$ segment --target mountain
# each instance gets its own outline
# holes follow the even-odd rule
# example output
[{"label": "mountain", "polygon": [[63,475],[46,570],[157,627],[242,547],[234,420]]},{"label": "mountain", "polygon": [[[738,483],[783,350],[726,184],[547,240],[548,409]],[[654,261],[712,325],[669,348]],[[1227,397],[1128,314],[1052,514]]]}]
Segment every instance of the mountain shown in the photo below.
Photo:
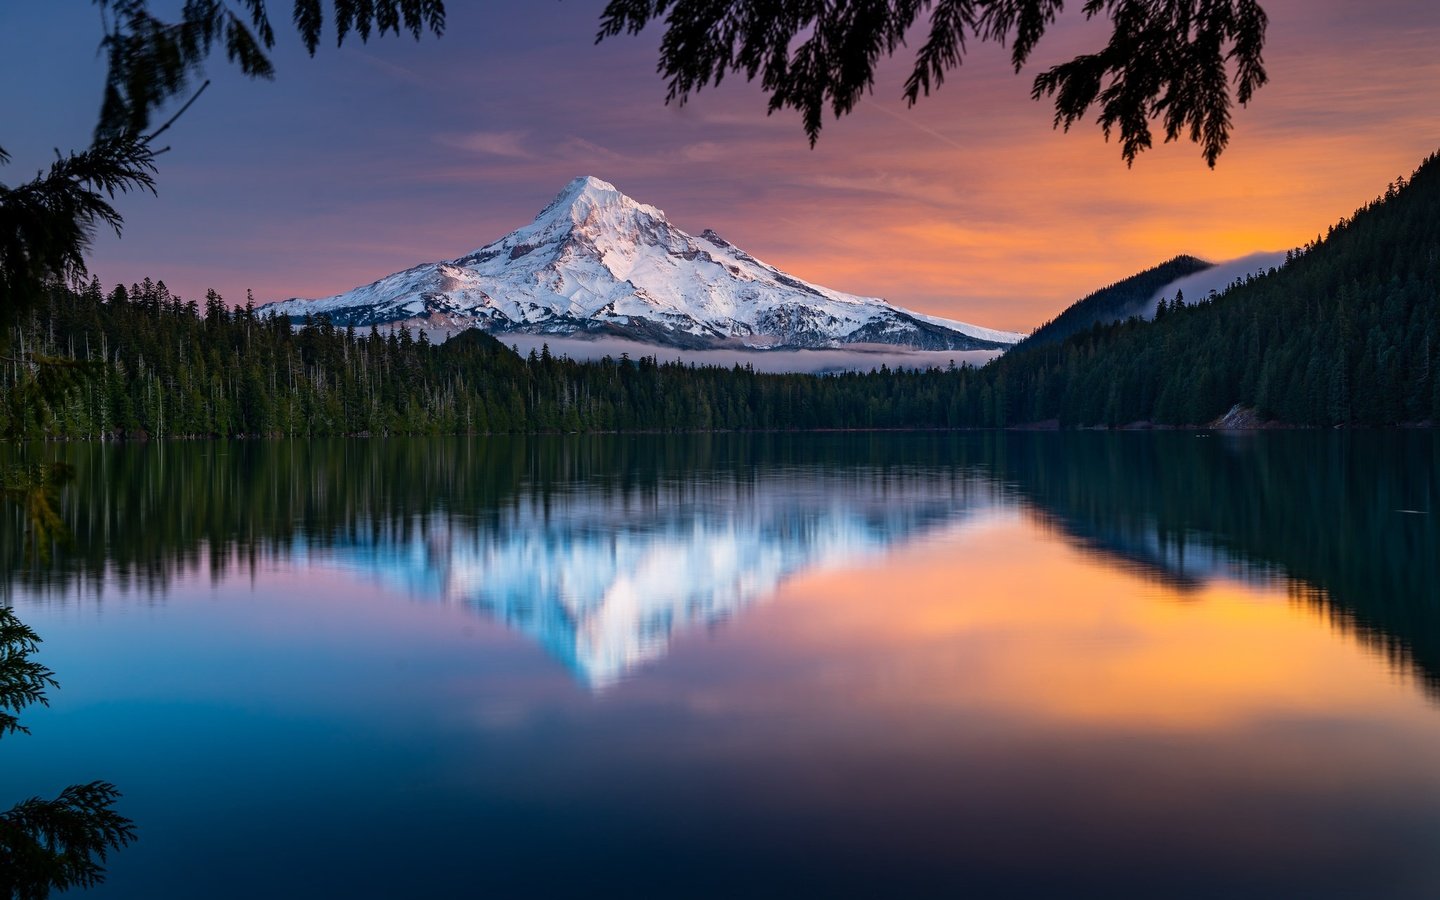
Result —
[{"label": "mountain", "polygon": [[1025,346],[1030,347],[1059,342],[1072,335],[1098,324],[1106,325],[1123,320],[1133,315],[1148,318],[1153,314],[1157,293],[1174,282],[1212,268],[1212,264],[1192,256],[1181,255],[1095,292],[1069,306],[1054,319],[1041,326],[1024,341]]},{"label": "mountain", "polygon": [[412,326],[441,339],[475,326],[491,333],[580,334],[617,336],[676,347],[814,348],[862,344],[884,344],[936,350],[1006,349],[1024,336],[906,311],[877,298],[855,296],[807,283],[758,260],[708,230],[696,238],[673,226],[659,209],[636,202],[602,180],[584,177],[575,179],[528,225],[459,259],[420,265],[340,295],[316,300],[294,299],[263,305],[262,312],[298,320],[325,313],[335,325]]}]

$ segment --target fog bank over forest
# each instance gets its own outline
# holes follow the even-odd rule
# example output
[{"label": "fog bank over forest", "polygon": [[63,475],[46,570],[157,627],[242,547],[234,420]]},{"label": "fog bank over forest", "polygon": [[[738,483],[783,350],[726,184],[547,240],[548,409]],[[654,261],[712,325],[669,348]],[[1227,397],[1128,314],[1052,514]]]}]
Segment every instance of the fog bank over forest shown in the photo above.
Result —
[{"label": "fog bank over forest", "polygon": [[998,350],[964,351],[937,351],[909,350],[892,346],[867,345],[844,349],[784,350],[771,351],[735,349],[691,350],[660,346],[615,338],[584,338],[511,333],[495,335],[505,346],[517,348],[522,356],[547,344],[552,354],[582,361],[600,359],[607,355],[617,359],[627,352],[632,359],[653,355],[663,362],[680,359],[687,363],[718,366],[750,365],[758,372],[787,373],[818,373],[848,371],[869,371],[885,365],[891,368],[920,369],[968,364],[980,366],[1001,354]]}]

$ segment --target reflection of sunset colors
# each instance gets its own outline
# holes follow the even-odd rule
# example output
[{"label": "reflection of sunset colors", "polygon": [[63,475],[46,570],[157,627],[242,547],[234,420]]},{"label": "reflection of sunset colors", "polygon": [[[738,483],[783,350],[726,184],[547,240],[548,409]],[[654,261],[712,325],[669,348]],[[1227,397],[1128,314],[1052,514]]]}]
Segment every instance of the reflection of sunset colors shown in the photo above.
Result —
[{"label": "reflection of sunset colors", "polygon": [[[462,255],[527,222],[571,177],[592,173],[668,213],[677,226],[695,233],[708,226],[766,261],[809,281],[996,328],[1028,330],[1085,293],[1184,251],[1216,260],[1303,244],[1380,192],[1440,145],[1433,98],[1440,94],[1440,7],[1411,0],[1266,0],[1271,19],[1266,60],[1272,79],[1249,109],[1237,111],[1233,143],[1212,173],[1190,143],[1159,147],[1128,170],[1090,124],[1065,134],[1050,130],[1050,109],[1027,97],[1034,70],[1095,46],[1103,35],[1071,8],[1039,47],[1035,68],[1015,77],[995,47],[980,47],[938,93],[908,112],[897,100],[909,56],[882,68],[877,88],[850,119],[829,123],[812,152],[793,116],[766,117],[760,92],[732,81],[678,109],[663,106],[664,85],[653,72],[655,34],[592,46],[594,8],[559,5],[536,17],[531,4],[451,4],[449,34],[435,42],[388,41],[305,59],[291,41],[281,48],[277,85],[243,84],[225,76],[180,125],[162,169],[161,197],[126,200],[130,225],[123,243],[102,240],[94,268],[107,281],[155,276],[190,298],[213,285],[229,299],[331,295],[417,263]],[[0,71],[15,81],[17,63],[33,73],[35,46],[67,61],[50,92],[15,98],[22,127],[6,139],[19,171],[45,162],[53,145],[84,141],[89,123],[55,108],[95,109],[98,61],[75,49],[74,23],[69,13],[40,4],[4,15],[36,29],[0,29]]]},{"label": "reflection of sunset colors", "polygon": [[631,492],[567,492],[538,503],[520,502],[485,527],[452,524],[439,517],[406,540],[360,538],[317,555],[317,560],[362,572],[428,600],[469,607],[515,631],[528,634],[569,667],[581,682],[599,691],[665,654],[676,635],[713,627],[770,596],[791,575],[852,564],[972,513],[993,496],[981,482],[963,482],[959,491],[921,479],[907,487],[874,476],[852,480],[819,478],[811,473],[788,471],[751,480],[724,479]]},{"label": "reflection of sunset colors", "polygon": [[645,896],[785,896],[1437,897],[1440,806],[1432,518],[1399,510],[1437,509],[1435,436],[1307,433],[1210,440],[1158,434],[621,436],[539,439],[235,442],[222,454],[203,444],[45,445],[82,465],[67,506],[79,534],[108,536],[95,556],[66,556],[34,586],[11,565],[14,606],[45,638],[45,660],[66,678],[54,706],[35,711],[33,736],[6,750],[6,777],[46,785],[81,769],[114,777],[146,839],[114,861],[116,897],[259,897],[293,881],[298,853],[334,896],[461,896],[481,882],[495,896],[573,896],[576,875]]},{"label": "reflection of sunset colors", "polygon": [[[738,622],[735,640],[766,678],[769,655],[846,659],[845,667],[816,665],[786,687],[818,706],[838,703],[886,717],[999,715],[1057,729],[1201,733],[1252,729],[1277,718],[1374,719],[1432,727],[1434,716],[1420,690],[1395,691],[1397,670],[1319,613],[1292,601],[1286,590],[1221,581],[1182,594],[1065,545],[1062,539],[1006,516],[895,552],[883,565],[816,574],[790,582],[772,604]],[[755,694],[747,683],[723,701],[750,705]]]}]

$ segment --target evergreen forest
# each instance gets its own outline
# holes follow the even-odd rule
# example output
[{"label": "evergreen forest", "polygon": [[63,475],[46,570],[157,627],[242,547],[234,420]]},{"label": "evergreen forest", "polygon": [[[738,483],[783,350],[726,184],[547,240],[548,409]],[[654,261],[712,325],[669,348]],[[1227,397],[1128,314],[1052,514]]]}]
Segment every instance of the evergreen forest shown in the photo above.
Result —
[{"label": "evergreen forest", "polygon": [[[1284,265],[1207,298],[1166,297],[1153,317],[1069,328],[1097,305],[1131,304],[1155,279],[1154,270],[1079,303],[1053,326],[988,365],[816,375],[759,373],[748,367],[699,366],[650,356],[581,362],[541,352],[521,357],[487,334],[472,330],[439,345],[403,328],[388,332],[338,327],[322,317],[298,323],[266,316],[252,302],[236,309],[212,291],[202,303],[173,296],[160,281],[103,289],[95,279],[79,290],[57,286],[13,328],[1,380],[0,430],[12,437],[69,439],[633,431],[993,428],[1038,424],[1062,427],[1205,426],[1239,406],[1257,418],[1295,426],[1380,426],[1440,421],[1440,155],[1431,155],[1409,179],[1399,178],[1380,197],[1288,257]],[[1184,258],[1165,264],[1181,275],[1199,262]]]}]

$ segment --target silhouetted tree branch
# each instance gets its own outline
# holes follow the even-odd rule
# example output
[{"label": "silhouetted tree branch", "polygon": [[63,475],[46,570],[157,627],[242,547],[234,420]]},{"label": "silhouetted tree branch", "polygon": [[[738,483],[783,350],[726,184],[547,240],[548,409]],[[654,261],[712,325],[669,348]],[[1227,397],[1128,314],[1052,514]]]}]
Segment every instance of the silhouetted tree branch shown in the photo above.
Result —
[{"label": "silhouetted tree branch", "polygon": [[67,787],[54,801],[31,797],[0,814],[0,896],[20,900],[42,900],[54,891],[93,887],[103,881],[108,853],[128,845],[136,837],[133,823],[112,809],[120,794],[114,785],[101,781]]},{"label": "silhouetted tree branch", "polygon": [[[148,128],[152,113],[167,101],[185,92],[214,50],[222,45],[227,59],[249,78],[272,79],[276,70],[268,55],[276,40],[266,0],[240,0],[233,4],[217,0],[187,0],[177,21],[162,20],[150,11],[148,0],[95,0],[106,26],[101,48],[107,57],[108,71],[96,137],[141,133]],[[408,33],[417,39],[427,30],[438,36],[445,30],[444,0],[333,0],[328,5],[318,0],[294,0],[292,12],[293,23],[312,57],[324,31],[325,6],[329,6],[339,46],[353,31],[363,43],[375,35]]]},{"label": "silhouetted tree branch", "polygon": [[[48,283],[74,281],[85,273],[84,257],[97,226],[106,225],[119,234],[124,221],[112,203],[117,195],[136,190],[154,191],[155,157],[163,151],[152,144],[195,100],[209,82],[204,83],[166,123],[147,135],[152,115],[169,101],[183,94],[217,47],[247,77],[270,79],[275,71],[268,54],[276,42],[266,0],[186,0],[176,21],[165,20],[150,12],[148,0],[95,0],[104,27],[101,48],[108,62],[107,75],[94,139],[90,148],[63,156],[33,180],[15,187],[0,184],[0,348],[9,338],[9,325],[38,301]],[[371,35],[443,33],[446,9],[440,0],[295,0],[292,11],[295,28],[313,56],[323,32],[327,5],[339,44],[352,32],[367,42]],[[0,165],[10,160],[0,148]]]},{"label": "silhouetted tree branch", "polygon": [[[0,897],[15,900],[44,900],[52,891],[80,887],[91,887],[103,881],[108,853],[128,845],[136,837],[133,823],[112,808],[120,795],[114,786],[104,781],[68,786],[54,801],[33,797],[0,814]],[[41,643],[38,635],[8,608],[0,608],[0,736],[29,731],[19,724],[16,714],[32,704],[47,705],[45,690],[58,686],[50,669],[30,659]]]},{"label": "silhouetted tree branch", "polygon": [[[734,73],[759,82],[769,96],[769,110],[797,109],[812,145],[817,141],[827,107],[837,118],[848,113],[872,87],[879,60],[893,55],[917,32],[924,36],[902,94],[910,106],[942,84],[948,72],[961,66],[970,40],[1008,45],[1016,72],[1025,67],[1044,33],[1064,10],[1064,0],[773,0],[609,0],[596,41],[623,33],[637,34],[659,18],[664,21],[658,69],[668,80],[668,101],[685,102],[691,94]],[[1151,122],[1160,121],[1167,141],[1186,137],[1198,144],[1212,168],[1230,139],[1233,77],[1235,100],[1246,105],[1267,79],[1262,54],[1268,18],[1257,0],[1087,0],[1082,8],[1086,18],[1109,17],[1113,34],[1104,48],[1044,71],[1033,81],[1033,97],[1055,99],[1055,125],[1067,129],[1099,104],[1098,122],[1107,137],[1117,131],[1127,165],[1153,144]]]},{"label": "silhouetted tree branch", "polygon": [[[8,326],[21,310],[37,303],[48,281],[72,281],[85,272],[84,255],[98,226],[107,226],[119,234],[124,220],[111,203],[117,195],[136,190],[154,191],[154,155],[146,139],[124,135],[99,139],[84,151],[57,158],[48,171],[15,188],[0,186],[0,325]],[[0,163],[9,158],[0,150]]]},{"label": "silhouetted tree branch", "polygon": [[10,608],[0,608],[0,737],[18,732],[28,734],[28,729],[20,725],[17,714],[33,704],[48,705],[45,694],[48,688],[58,687],[51,670],[29,658],[38,648],[41,639],[29,626],[19,620]]}]

